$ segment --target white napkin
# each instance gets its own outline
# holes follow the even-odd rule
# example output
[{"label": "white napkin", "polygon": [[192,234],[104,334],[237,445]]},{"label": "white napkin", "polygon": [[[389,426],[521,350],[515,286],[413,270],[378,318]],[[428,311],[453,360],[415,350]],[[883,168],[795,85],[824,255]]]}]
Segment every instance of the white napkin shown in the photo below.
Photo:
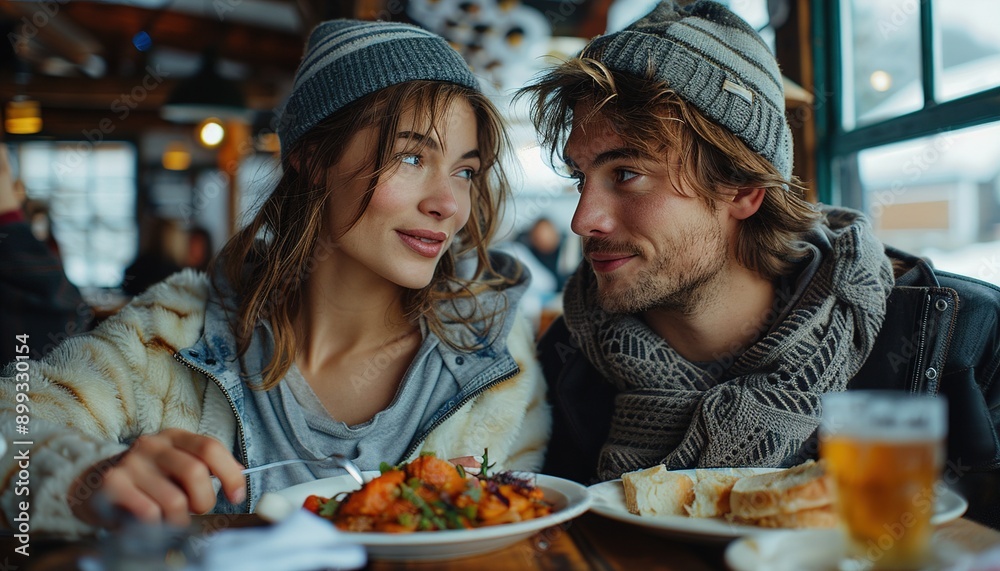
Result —
[{"label": "white napkin", "polygon": [[958,558],[952,565],[946,568],[946,571],[1000,571],[1000,547],[995,547],[985,551],[974,555],[968,554]]},{"label": "white napkin", "polygon": [[188,548],[193,556],[182,566],[164,565],[164,546],[154,546],[137,554],[117,552],[113,549],[105,550],[102,558],[83,558],[79,567],[85,571],[117,571],[121,569],[166,569],[186,571],[217,571],[235,569],[242,571],[315,571],[325,569],[358,569],[365,566],[367,557],[363,546],[351,542],[349,535],[336,529],[332,523],[304,509],[297,509],[280,521],[267,527],[233,528],[194,539]]},{"label": "white napkin", "polygon": [[213,571],[227,569],[239,569],[243,571],[270,571],[276,569],[287,571],[312,571],[322,569],[357,569],[366,565],[366,553],[363,546],[351,543],[347,535],[336,529],[332,523],[304,509],[299,509],[279,523],[265,528],[246,528],[221,531],[206,538],[201,562],[195,567],[190,567],[184,571]]}]

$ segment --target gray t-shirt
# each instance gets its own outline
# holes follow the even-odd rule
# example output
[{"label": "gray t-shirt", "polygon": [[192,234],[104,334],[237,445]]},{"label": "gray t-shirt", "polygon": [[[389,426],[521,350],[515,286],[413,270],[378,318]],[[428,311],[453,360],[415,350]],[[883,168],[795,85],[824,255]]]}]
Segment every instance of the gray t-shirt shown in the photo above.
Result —
[{"label": "gray t-shirt", "polygon": [[[400,435],[417,435],[418,428],[459,391],[458,383],[441,361],[440,353],[434,349],[438,342],[430,333],[421,345],[390,405],[366,422],[351,426],[332,417],[322,404],[300,371],[293,365],[281,383],[268,391],[248,391],[249,430],[255,430],[258,441],[269,451],[270,461],[292,458],[324,458],[333,453],[339,453],[353,459],[362,470],[377,470],[381,462],[399,463],[410,444],[410,439]],[[318,464],[296,464],[269,470],[265,479],[265,491],[276,490],[307,481],[343,474],[339,468]],[[364,391],[364,386],[357,386],[357,391]]]}]

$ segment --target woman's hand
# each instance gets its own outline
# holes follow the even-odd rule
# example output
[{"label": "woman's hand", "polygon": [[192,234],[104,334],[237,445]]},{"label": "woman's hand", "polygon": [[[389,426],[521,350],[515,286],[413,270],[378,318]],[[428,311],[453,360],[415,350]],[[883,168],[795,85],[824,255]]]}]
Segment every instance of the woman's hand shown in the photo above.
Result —
[{"label": "woman's hand", "polygon": [[244,501],[246,493],[242,467],[221,443],[213,438],[178,429],[168,429],[158,433],[139,437],[128,451],[110,461],[102,461],[90,467],[78,476],[69,489],[70,506],[74,514],[83,521],[93,525],[112,525],[108,508],[124,511],[145,522],[163,521],[178,526],[189,525],[191,513],[206,513],[216,504],[216,496],[210,476],[217,476],[228,499],[235,504]]}]

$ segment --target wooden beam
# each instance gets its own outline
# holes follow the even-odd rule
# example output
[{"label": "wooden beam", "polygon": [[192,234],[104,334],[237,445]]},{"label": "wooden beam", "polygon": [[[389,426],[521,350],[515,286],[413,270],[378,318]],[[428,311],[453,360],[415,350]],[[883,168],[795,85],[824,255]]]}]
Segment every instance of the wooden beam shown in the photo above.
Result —
[{"label": "wooden beam", "polygon": [[135,140],[143,133],[151,129],[162,128],[175,128],[176,124],[167,122],[160,117],[158,110],[142,109],[129,110],[128,115],[112,113],[109,109],[105,111],[91,110],[82,111],[53,108],[43,108],[41,112],[43,124],[43,131],[37,134],[28,136],[3,135],[10,140],[54,139],[63,140],[87,140],[93,143],[109,140]]},{"label": "wooden beam", "polygon": [[390,7],[387,0],[355,0],[354,18],[365,20],[373,20],[398,21],[406,19],[404,2],[394,1]]},{"label": "wooden beam", "polygon": [[89,58],[101,55],[103,51],[103,45],[97,40],[66,17],[57,3],[43,4],[31,2],[5,2],[2,11],[18,23],[11,38],[14,51],[19,53],[24,49],[29,38],[46,46],[51,52],[76,65],[86,64]]},{"label": "wooden beam", "polygon": [[[103,111],[116,114],[123,108],[148,110],[157,110],[164,104],[176,85],[178,80],[164,76],[151,65],[139,76],[123,78],[108,77],[95,79],[42,76],[34,76],[24,88],[17,85],[11,73],[0,74],[0,100],[8,100],[18,93],[23,93],[39,101],[44,109],[51,108],[80,111]],[[279,105],[284,94],[281,88],[270,82],[258,81],[246,81],[241,84],[249,108],[264,111],[273,109]]]},{"label": "wooden beam", "polygon": [[799,90],[794,89],[786,94],[786,114],[793,133],[794,149],[794,161],[793,174],[803,181],[808,190],[807,197],[814,202],[818,199],[817,184],[817,160],[816,108],[828,103],[828,98],[815,93],[810,26],[810,0],[788,0],[790,13],[784,25],[775,30],[776,55],[783,73]]},{"label": "wooden beam", "polygon": [[348,2],[330,2],[326,0],[297,0],[296,4],[300,17],[304,25],[304,34],[308,35],[316,25],[325,20],[340,18],[357,18],[355,5],[362,0],[356,0]]},{"label": "wooden beam", "polygon": [[608,14],[613,0],[592,0],[586,18],[579,26],[577,35],[586,39],[592,38],[602,34],[606,31],[607,27]]},{"label": "wooden beam", "polygon": [[168,10],[160,12],[124,5],[116,5],[112,8],[107,4],[70,2],[63,6],[60,15],[64,15],[99,39],[107,51],[121,50],[138,53],[132,42],[133,35],[144,30],[151,36],[154,47],[163,46],[199,54],[209,47],[216,47],[219,57],[245,63],[252,66],[257,72],[263,68],[271,68],[292,73],[301,58],[303,46],[299,35],[251,25],[204,18]]}]

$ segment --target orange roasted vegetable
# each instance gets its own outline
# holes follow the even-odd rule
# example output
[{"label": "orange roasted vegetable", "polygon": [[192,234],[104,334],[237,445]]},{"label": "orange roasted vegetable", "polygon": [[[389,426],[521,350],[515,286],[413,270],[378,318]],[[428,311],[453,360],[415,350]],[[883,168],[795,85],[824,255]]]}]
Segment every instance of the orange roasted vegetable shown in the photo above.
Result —
[{"label": "orange roasted vegetable", "polygon": [[417,478],[432,487],[450,495],[458,493],[465,489],[466,480],[454,464],[431,455],[424,455],[411,462],[406,467],[406,472],[408,476]]},{"label": "orange roasted vegetable", "polygon": [[543,493],[528,480],[506,472],[487,477],[469,476],[451,463],[431,455],[424,455],[406,465],[384,468],[383,474],[364,485],[361,490],[349,494],[340,501],[327,503],[325,498],[307,498],[306,507],[332,520],[338,528],[350,531],[410,532],[415,531],[470,528],[532,519],[550,514],[553,506],[543,499]]},{"label": "orange roasted vegetable", "polygon": [[338,511],[347,516],[377,516],[389,511],[399,512],[398,485],[405,480],[406,474],[399,470],[392,470],[369,482],[359,490],[348,495],[342,502]]}]

